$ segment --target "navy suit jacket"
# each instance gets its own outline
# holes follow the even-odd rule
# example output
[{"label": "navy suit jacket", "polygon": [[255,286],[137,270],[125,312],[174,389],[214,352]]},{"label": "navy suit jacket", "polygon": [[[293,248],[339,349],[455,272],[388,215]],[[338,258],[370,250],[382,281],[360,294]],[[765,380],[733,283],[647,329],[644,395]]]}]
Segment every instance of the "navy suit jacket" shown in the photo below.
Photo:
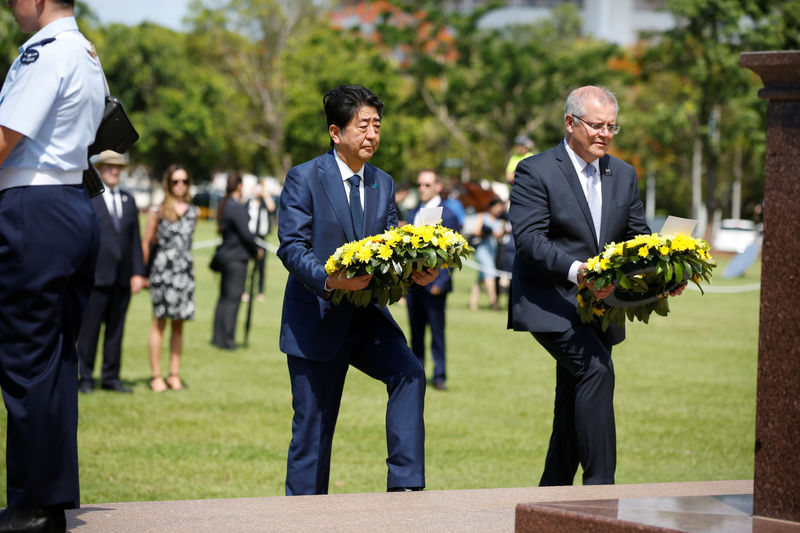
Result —
[{"label": "navy suit jacket", "polygon": [[92,198],[92,203],[95,210],[101,231],[99,252],[95,272],[95,286],[102,287],[117,285],[130,285],[130,278],[134,275],[144,275],[144,270],[138,212],[134,199],[130,194],[124,191],[120,191],[122,203],[122,214],[119,221],[120,229],[118,233],[115,229],[105,201],[102,195]]},{"label": "navy suit jacket", "polygon": [[[423,289],[430,293],[433,287],[438,287],[442,289],[444,293],[448,293],[452,291],[452,268],[441,268],[437,277],[433,282],[425,286]],[[446,227],[455,231],[461,231],[461,226],[456,215],[446,205],[439,203],[442,207],[442,220],[441,224]],[[419,206],[409,211],[407,218],[409,223],[413,224],[414,219],[421,206]]]},{"label": "navy suit jacket", "polygon": [[[555,148],[523,160],[517,167],[511,194],[510,217],[517,251],[512,274],[508,327],[518,331],[541,332],[565,332],[578,322],[576,297],[577,287],[567,279],[570,266],[575,261],[583,262],[599,253],[607,242],[621,242],[650,231],[645,219],[635,171],[632,166],[612,156],[605,155],[599,161],[602,190],[602,205],[600,245],[598,245],[590,210],[577,174],[562,141]],[[624,339],[624,329],[611,326],[606,333],[607,340],[614,345]]]},{"label": "navy suit jacket", "polygon": [[[353,319],[355,308],[344,299],[339,305],[333,305],[324,290],[327,275],[323,265],[341,244],[357,239],[341,174],[332,151],[291,169],[287,174],[280,199],[278,233],[280,243],[277,254],[289,272],[284,297],[280,336],[280,349],[286,354],[317,361],[331,360],[340,352]],[[394,181],[389,174],[369,164],[364,165],[364,236],[380,233],[398,224],[394,195]],[[365,311],[382,314],[402,335],[402,331],[392,318],[388,310],[373,303]]]}]

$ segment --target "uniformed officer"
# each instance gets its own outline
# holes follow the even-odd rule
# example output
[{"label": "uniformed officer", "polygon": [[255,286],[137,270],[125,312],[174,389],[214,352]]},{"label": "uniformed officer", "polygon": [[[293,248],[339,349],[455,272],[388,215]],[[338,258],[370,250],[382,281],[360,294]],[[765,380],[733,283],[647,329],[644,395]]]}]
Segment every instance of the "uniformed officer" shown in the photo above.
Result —
[{"label": "uniformed officer", "polygon": [[79,32],[73,13],[74,0],[8,0],[8,5],[23,32],[35,33],[20,49],[20,55],[11,66],[0,94],[0,314],[0,385],[8,413],[7,448],[7,508],[0,515],[0,531],[66,531],[65,509],[79,507],[77,432],[77,409],[78,362],[75,343],[86,301],[92,288],[100,231],[87,193],[82,184],[82,172],[87,166],[87,148],[92,143],[103,113],[105,90],[102,70],[91,46]]}]

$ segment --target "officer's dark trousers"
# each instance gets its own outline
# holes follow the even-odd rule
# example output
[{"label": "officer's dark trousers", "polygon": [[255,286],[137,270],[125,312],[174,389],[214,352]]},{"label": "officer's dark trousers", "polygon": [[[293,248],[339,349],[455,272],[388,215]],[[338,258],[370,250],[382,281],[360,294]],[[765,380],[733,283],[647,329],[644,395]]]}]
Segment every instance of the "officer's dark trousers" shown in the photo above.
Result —
[{"label": "officer's dark trousers", "polygon": [[92,286],[99,241],[99,229],[93,208],[82,186],[34,186],[13,188],[0,192],[0,373],[0,385],[8,414],[7,453],[8,507],[33,507],[56,506],[74,508],[79,506],[77,434],[78,408],[77,401],[78,363],[75,345],[83,312]]},{"label": "officer's dark trousers", "polygon": [[583,469],[583,485],[613,484],[616,465],[616,441],[613,399],[615,380],[610,345],[606,344],[604,336],[595,325],[584,325],[576,322],[571,329],[564,333],[534,333],[534,337],[557,361],[555,402],[553,427],[543,475],[540,481],[540,486],[572,485],[579,463]]},{"label": "officer's dark trousers", "polygon": [[235,333],[237,317],[242,295],[245,289],[248,261],[226,261],[221,272],[220,291],[220,296],[216,306],[213,331],[212,344],[225,349],[235,349]]}]

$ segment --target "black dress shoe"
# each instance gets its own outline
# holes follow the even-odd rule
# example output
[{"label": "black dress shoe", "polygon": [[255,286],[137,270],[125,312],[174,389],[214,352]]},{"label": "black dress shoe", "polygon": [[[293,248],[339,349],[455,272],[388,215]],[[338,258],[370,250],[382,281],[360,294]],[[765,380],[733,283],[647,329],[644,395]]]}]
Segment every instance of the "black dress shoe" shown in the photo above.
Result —
[{"label": "black dress shoe", "polygon": [[83,394],[92,394],[94,388],[92,384],[87,382],[83,382],[79,384],[79,392]]},{"label": "black dress shoe", "polygon": [[52,515],[47,509],[39,508],[21,509],[23,508],[7,508],[0,513],[0,533],[53,533],[65,531],[66,526],[64,521],[64,529],[58,529],[54,523]]},{"label": "black dress shoe", "polygon": [[410,492],[423,491],[425,487],[393,487],[387,489],[387,492]]},{"label": "black dress shoe", "polygon": [[119,382],[114,382],[110,383],[105,383],[101,385],[102,389],[122,393],[133,393],[132,389],[128,388],[124,386]]},{"label": "black dress shoe", "polygon": [[444,391],[448,390],[444,380],[439,379],[433,381],[433,387],[437,390]]}]

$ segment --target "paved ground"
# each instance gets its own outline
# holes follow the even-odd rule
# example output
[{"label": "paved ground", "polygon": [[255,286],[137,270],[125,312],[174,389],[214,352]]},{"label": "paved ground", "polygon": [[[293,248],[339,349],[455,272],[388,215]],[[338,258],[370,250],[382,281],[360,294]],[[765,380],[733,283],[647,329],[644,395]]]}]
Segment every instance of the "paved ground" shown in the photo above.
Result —
[{"label": "paved ground", "polygon": [[150,532],[175,533],[218,533],[295,532],[314,531],[337,532],[514,532],[515,507],[519,503],[573,501],[625,498],[648,498],[742,494],[753,494],[753,481],[729,481],[601,486],[594,486],[433,491],[410,493],[373,493],[315,496],[252,498],[237,499],[86,504],[80,509],[67,512],[68,530],[75,533],[146,533]]}]

